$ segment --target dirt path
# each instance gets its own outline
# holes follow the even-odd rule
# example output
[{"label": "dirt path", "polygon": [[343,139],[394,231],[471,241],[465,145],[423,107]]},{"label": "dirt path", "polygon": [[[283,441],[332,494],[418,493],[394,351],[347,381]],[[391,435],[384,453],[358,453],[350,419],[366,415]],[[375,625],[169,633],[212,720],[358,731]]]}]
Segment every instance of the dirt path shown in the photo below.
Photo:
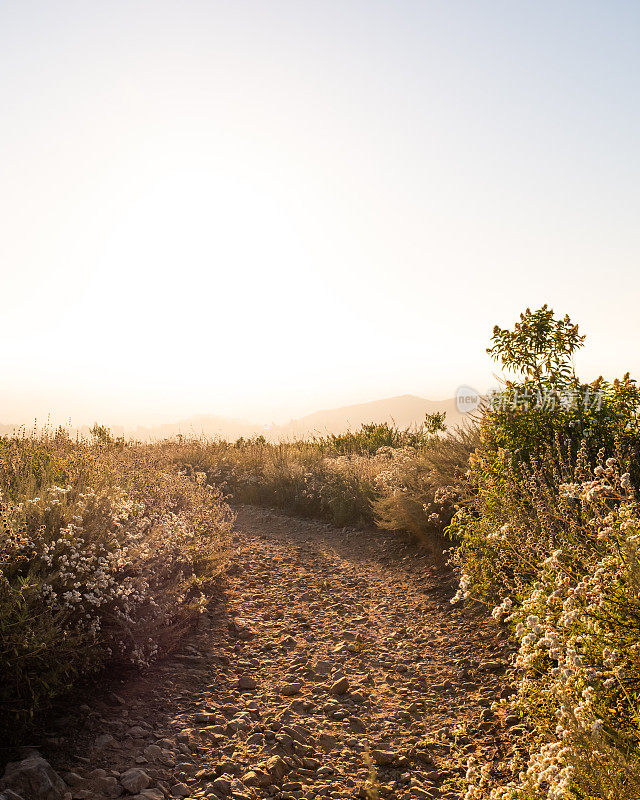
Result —
[{"label": "dirt path", "polygon": [[350,798],[366,796],[363,788],[370,772],[367,752],[372,753],[380,796],[398,798],[461,797],[454,781],[464,770],[460,756],[475,755],[487,762],[505,755],[505,726],[517,721],[494,716],[489,707],[503,692],[508,649],[495,623],[453,610],[448,601],[454,590],[424,552],[387,533],[341,529],[245,507],[239,511],[224,602],[215,607],[180,653],[155,665],[142,675],[131,675],[57,722],[38,745],[70,787],[71,797],[85,800],[139,794],[138,800],[162,800],[166,797],[301,798]]}]

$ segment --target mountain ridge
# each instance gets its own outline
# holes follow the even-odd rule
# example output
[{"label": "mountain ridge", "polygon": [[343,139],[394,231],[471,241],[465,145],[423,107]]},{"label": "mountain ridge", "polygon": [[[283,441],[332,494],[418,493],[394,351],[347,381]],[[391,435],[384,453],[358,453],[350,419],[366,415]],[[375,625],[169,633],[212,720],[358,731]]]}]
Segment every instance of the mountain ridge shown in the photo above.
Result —
[{"label": "mountain ridge", "polygon": [[[222,438],[233,441],[241,437],[248,438],[261,435],[272,441],[285,441],[290,439],[343,433],[349,430],[357,430],[362,424],[388,422],[404,428],[422,425],[427,413],[446,412],[446,425],[453,427],[461,423],[465,416],[457,411],[455,398],[436,401],[409,394],[331,408],[322,409],[278,425],[265,425],[244,419],[212,414],[197,414],[182,420],[154,425],[129,427],[116,425],[109,426],[113,435],[140,441],[155,441],[180,435],[188,437]],[[17,425],[0,425],[0,435],[10,435],[24,427]],[[90,436],[90,426],[82,425],[70,429],[73,435]]]}]

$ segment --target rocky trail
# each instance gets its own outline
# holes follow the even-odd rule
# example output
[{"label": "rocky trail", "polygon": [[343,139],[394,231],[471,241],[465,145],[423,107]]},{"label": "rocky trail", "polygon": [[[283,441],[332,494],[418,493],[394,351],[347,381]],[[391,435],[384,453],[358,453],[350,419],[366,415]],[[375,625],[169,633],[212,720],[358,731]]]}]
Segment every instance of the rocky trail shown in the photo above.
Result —
[{"label": "rocky trail", "polygon": [[253,508],[240,508],[233,538],[233,555],[223,582],[222,595],[177,652],[141,673],[128,673],[88,693],[73,707],[53,715],[31,751],[24,748],[4,775],[5,798],[54,800],[102,800],[123,795],[142,800],[173,798],[358,798],[461,798],[460,779],[469,754],[486,763],[502,761],[518,732],[518,718],[490,710],[493,702],[509,693],[505,673],[510,653],[508,640],[487,614],[453,609],[448,600],[456,590],[444,567],[436,566],[429,554],[400,537],[380,531],[341,529]]}]

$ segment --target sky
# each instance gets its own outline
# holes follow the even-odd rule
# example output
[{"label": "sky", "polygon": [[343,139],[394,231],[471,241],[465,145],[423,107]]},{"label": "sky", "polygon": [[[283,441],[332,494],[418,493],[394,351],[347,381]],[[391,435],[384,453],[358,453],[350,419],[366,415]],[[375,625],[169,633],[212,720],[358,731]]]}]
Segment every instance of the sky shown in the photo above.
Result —
[{"label": "sky", "polygon": [[570,0],[386,0],[181,0],[0,1],[0,423],[20,423],[50,415],[58,421],[156,424],[203,412],[277,422],[320,409],[407,393],[435,399],[453,397],[457,386],[493,387],[495,367],[485,353],[494,324],[511,327],[522,309],[547,304],[579,323],[588,340],[576,363],[582,378],[639,374],[640,225],[640,4]]}]

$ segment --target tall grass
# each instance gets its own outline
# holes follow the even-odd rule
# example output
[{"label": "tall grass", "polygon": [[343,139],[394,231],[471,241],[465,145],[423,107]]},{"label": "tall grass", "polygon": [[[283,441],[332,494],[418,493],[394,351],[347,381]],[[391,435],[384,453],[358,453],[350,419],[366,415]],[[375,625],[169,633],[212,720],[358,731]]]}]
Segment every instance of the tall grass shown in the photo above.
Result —
[{"label": "tall grass", "polygon": [[375,520],[380,527],[390,530],[405,530],[424,542],[431,544],[433,551],[441,549],[443,534],[464,497],[469,458],[481,442],[477,426],[469,425],[437,437],[432,437],[427,445],[417,449],[403,449],[378,452],[378,458],[386,457],[389,465],[376,477],[377,495],[372,504]]},{"label": "tall grass", "polygon": [[[198,441],[187,442],[175,450],[175,460],[185,469],[205,471],[211,480],[228,491],[235,501],[277,507],[299,515],[326,519],[337,525],[356,524],[377,524],[387,529],[408,532],[442,550],[444,529],[449,523],[462,489],[469,456],[478,444],[477,430],[472,427],[438,435],[426,427],[421,431],[400,431],[392,426],[371,424],[345,436],[275,444],[268,443],[261,437],[234,443]],[[399,446],[378,445],[390,438]]]}]

